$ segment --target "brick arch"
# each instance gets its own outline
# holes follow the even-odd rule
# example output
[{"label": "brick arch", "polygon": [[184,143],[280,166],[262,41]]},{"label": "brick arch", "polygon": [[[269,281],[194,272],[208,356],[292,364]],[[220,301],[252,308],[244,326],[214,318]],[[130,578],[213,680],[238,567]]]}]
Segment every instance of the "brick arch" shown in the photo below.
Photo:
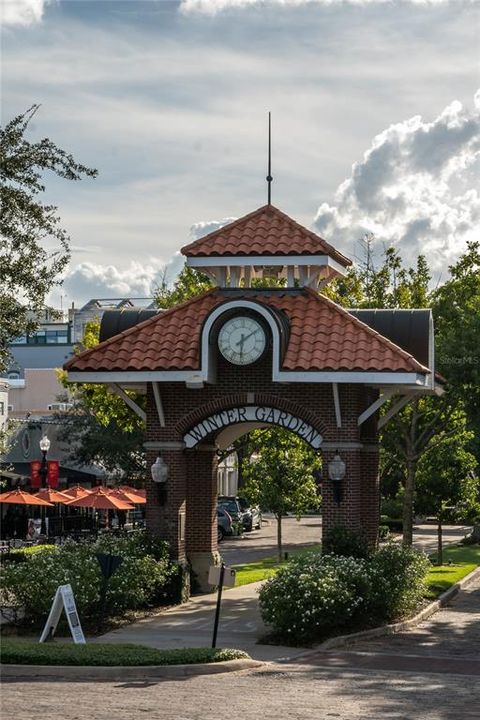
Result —
[{"label": "brick arch", "polygon": [[232,393],[221,398],[210,401],[196,408],[182,417],[180,421],[176,424],[175,429],[179,434],[183,435],[196,425],[213,414],[239,406],[266,406],[283,411],[295,416],[309,424],[319,432],[324,439],[329,436],[328,429],[324,422],[319,418],[317,414],[307,409],[300,403],[282,398],[270,393],[255,393],[253,403],[249,397],[250,393]]}]

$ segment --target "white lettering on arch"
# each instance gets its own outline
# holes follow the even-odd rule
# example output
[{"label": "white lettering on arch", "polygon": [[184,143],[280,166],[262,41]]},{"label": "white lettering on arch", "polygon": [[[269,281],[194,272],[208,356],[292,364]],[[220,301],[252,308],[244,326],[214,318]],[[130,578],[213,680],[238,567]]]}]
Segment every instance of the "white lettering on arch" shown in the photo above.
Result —
[{"label": "white lettering on arch", "polygon": [[244,422],[257,422],[279,426],[294,432],[314,449],[319,449],[323,439],[320,433],[311,425],[292,414],[278,409],[266,406],[245,406],[227,409],[204,419],[188,431],[183,438],[186,448],[192,448],[211,434],[218,431],[227,426]]}]

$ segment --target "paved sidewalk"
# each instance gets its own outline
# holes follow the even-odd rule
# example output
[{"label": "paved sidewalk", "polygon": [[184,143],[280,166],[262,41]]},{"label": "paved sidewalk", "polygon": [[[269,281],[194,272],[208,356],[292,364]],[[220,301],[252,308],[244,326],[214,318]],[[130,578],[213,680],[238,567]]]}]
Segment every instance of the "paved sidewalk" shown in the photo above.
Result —
[{"label": "paved sidewalk", "polygon": [[[125,642],[138,643],[159,648],[192,647],[210,647],[212,639],[216,602],[216,593],[194,597],[184,605],[173,608],[155,617],[146,619],[103,635],[99,640],[109,642]],[[217,643],[217,647],[230,647],[244,650],[250,654],[252,658],[260,660],[283,661],[287,658],[294,658],[304,653],[303,649],[269,645],[263,645],[258,642],[267,632],[260,615],[258,604],[258,590],[263,583],[259,582],[223,591],[222,606]],[[424,545],[433,541],[427,532],[421,535],[419,544]],[[453,537],[463,537],[462,530],[455,527]],[[448,537],[452,537],[453,532],[449,531]]]},{"label": "paved sidewalk", "polygon": [[[194,597],[186,604],[167,611],[153,618],[146,619],[103,635],[96,641],[138,643],[157,648],[198,647],[210,647],[212,640],[217,594],[213,593]],[[301,654],[301,649],[270,645],[259,645],[256,640],[267,632],[261,618],[258,606],[258,590],[263,583],[259,582],[223,591],[222,604],[217,643],[217,647],[242,649],[249,653],[252,658],[260,660],[278,661]]]}]

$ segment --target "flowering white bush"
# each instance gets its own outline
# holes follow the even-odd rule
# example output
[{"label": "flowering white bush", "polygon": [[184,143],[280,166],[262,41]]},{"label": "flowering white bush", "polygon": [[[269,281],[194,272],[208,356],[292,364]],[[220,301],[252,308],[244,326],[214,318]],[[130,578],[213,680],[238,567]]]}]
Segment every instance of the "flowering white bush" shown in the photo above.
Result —
[{"label": "flowering white bush", "polygon": [[366,561],[347,557],[325,556],[313,552],[294,560],[274,577],[267,581],[260,591],[260,607],[263,619],[274,631],[295,641],[313,640],[328,628],[339,627],[346,624],[358,614],[364,604],[364,598],[369,589],[369,583]]},{"label": "flowering white bush", "polygon": [[260,607],[263,620],[279,635],[293,643],[313,642],[333,630],[352,628],[392,619],[405,614],[414,608],[421,599],[429,563],[427,557],[411,549],[391,544],[366,559],[329,555],[322,556],[316,552],[309,553],[294,559],[274,577],[267,581],[260,590]]}]

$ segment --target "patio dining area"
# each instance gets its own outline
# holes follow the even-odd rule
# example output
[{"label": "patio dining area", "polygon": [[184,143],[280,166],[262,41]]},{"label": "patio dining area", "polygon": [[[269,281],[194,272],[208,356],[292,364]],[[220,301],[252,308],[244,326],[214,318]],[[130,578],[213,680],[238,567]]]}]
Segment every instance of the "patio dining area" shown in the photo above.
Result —
[{"label": "patio dining area", "polygon": [[118,534],[144,526],[145,491],[125,485],[116,487],[98,486],[90,489],[78,484],[62,490],[58,490],[47,487],[33,493],[17,488],[0,494],[1,519],[0,552],[6,552],[13,547],[20,547],[47,542],[61,544],[67,540],[81,541],[95,539],[99,533]]}]

